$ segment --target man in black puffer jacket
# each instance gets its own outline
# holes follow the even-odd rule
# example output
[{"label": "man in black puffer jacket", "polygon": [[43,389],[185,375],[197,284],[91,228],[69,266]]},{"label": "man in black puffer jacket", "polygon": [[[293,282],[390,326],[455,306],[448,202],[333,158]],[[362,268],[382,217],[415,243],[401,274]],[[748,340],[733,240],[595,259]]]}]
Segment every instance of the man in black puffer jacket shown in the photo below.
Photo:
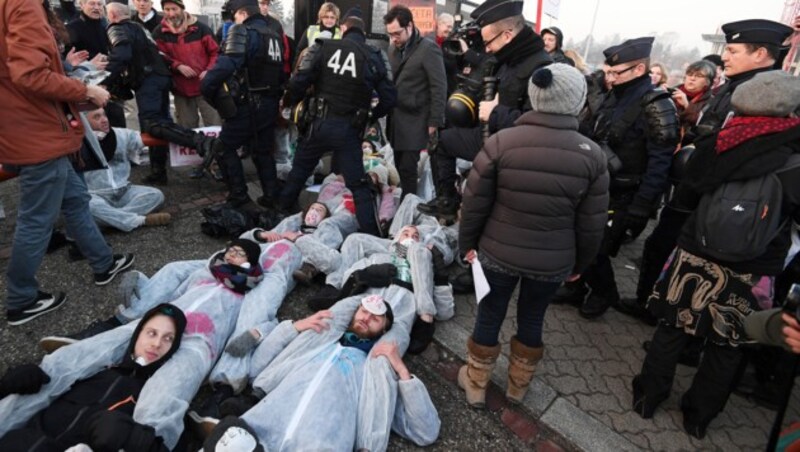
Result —
[{"label": "man in black puffer jacket", "polygon": [[[23,428],[9,431],[0,441],[0,450],[7,451],[29,450],[42,451],[60,451],[81,443],[87,444],[94,450],[166,451],[167,449],[151,427],[136,423],[132,417],[136,401],[145,383],[178,349],[186,326],[186,319],[182,311],[173,305],[161,304],[148,311],[136,327],[123,359],[118,365],[99,372],[76,383],[47,407],[33,416]],[[60,376],[47,374],[38,366],[29,364],[10,369],[0,381],[0,397],[15,394],[35,394],[46,384]]]}]

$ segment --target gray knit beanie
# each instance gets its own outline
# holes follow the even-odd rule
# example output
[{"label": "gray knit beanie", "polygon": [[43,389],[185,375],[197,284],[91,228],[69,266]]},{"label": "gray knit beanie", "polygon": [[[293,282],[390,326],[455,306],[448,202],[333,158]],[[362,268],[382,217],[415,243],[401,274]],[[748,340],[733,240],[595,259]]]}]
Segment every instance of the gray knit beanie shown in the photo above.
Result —
[{"label": "gray knit beanie", "polygon": [[749,80],[737,87],[732,96],[731,103],[736,113],[745,116],[759,116],[786,117],[800,106],[800,78],[791,75],[781,70],[772,70],[759,73]]},{"label": "gray knit beanie", "polygon": [[529,84],[528,91],[533,111],[554,114],[577,116],[585,105],[587,90],[586,78],[578,70],[569,65],[561,63],[555,63],[534,71]]}]

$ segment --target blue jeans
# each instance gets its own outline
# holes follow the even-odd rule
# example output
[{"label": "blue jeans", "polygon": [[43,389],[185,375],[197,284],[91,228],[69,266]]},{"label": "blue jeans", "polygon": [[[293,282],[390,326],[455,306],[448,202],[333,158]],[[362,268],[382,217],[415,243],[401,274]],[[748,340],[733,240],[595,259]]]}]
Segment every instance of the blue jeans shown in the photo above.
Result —
[{"label": "blue jeans", "polygon": [[478,313],[472,338],[476,343],[486,346],[493,346],[497,344],[500,330],[508,309],[509,302],[517,283],[521,279],[519,295],[517,302],[517,339],[523,344],[529,347],[542,347],[542,333],[544,318],[548,304],[559,287],[561,282],[543,282],[484,269],[485,274],[490,287],[490,291],[479,304]]},{"label": "blue jeans", "polygon": [[334,159],[345,181],[345,185],[352,193],[356,208],[356,216],[360,232],[379,235],[379,231],[375,215],[374,199],[365,178],[359,132],[348,120],[340,119],[315,120],[310,135],[300,143],[293,160],[293,164],[280,198],[281,208],[290,209],[305,186],[305,182],[312,173],[322,155],[332,150]]},{"label": "blue jeans", "polygon": [[103,273],[113,264],[112,253],[93,219],[89,209],[90,196],[83,180],[75,171],[67,157],[62,157],[37,164],[17,166],[20,191],[17,221],[7,273],[7,310],[19,310],[27,308],[37,298],[38,284],[35,275],[45,254],[59,212],[63,212],[68,235],[73,238],[95,273]]}]

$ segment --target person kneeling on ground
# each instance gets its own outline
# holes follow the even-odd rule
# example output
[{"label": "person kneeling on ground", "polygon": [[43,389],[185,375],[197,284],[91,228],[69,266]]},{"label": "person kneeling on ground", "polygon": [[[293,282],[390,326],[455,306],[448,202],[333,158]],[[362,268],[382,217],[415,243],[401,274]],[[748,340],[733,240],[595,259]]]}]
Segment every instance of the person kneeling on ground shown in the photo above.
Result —
[{"label": "person kneeling on ground", "polygon": [[144,147],[139,132],[131,129],[111,128],[104,109],[100,108],[87,113],[87,119],[100,144],[107,168],[85,171],[84,176],[91,198],[89,205],[90,211],[97,222],[127,232],[144,225],[148,226],[167,225],[172,218],[167,212],[153,213],[164,201],[164,195],[160,190],[152,187],[130,184],[129,179],[131,168],[129,157]]},{"label": "person kneeling on ground", "polygon": [[[78,444],[86,444],[93,450],[168,451],[152,427],[136,423],[132,417],[140,392],[148,380],[179,348],[187,320],[181,310],[171,304],[161,304],[147,312],[135,329],[124,357],[118,364],[78,381],[45,408],[34,415],[23,427],[10,431],[0,439],[0,449],[7,452],[28,450],[47,451],[62,451]],[[53,379],[58,380],[61,376],[53,373],[49,375],[37,365],[27,364],[9,370],[0,381],[0,396],[19,397],[36,393]]]}]

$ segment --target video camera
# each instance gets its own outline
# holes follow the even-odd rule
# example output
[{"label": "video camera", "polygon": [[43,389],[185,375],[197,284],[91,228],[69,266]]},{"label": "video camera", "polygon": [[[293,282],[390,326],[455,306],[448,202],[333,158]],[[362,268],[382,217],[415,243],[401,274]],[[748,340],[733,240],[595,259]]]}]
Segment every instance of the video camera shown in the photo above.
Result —
[{"label": "video camera", "polygon": [[483,51],[483,40],[480,32],[481,28],[474,20],[462,25],[463,21],[461,15],[456,15],[453,29],[442,45],[443,51],[449,55],[458,56],[463,54],[460,41],[462,38],[467,44],[468,48],[481,52]]},{"label": "video camera", "polygon": [[478,125],[479,104],[481,100],[490,100],[494,98],[497,88],[497,79],[493,76],[497,61],[492,55],[485,55],[478,66],[463,71],[458,76],[458,87],[449,97],[446,107],[446,118],[448,124],[457,127],[469,128]]},{"label": "video camera", "polygon": [[800,284],[793,284],[790,289],[785,299],[783,307],[783,311],[788,313],[792,315],[800,321]]}]

